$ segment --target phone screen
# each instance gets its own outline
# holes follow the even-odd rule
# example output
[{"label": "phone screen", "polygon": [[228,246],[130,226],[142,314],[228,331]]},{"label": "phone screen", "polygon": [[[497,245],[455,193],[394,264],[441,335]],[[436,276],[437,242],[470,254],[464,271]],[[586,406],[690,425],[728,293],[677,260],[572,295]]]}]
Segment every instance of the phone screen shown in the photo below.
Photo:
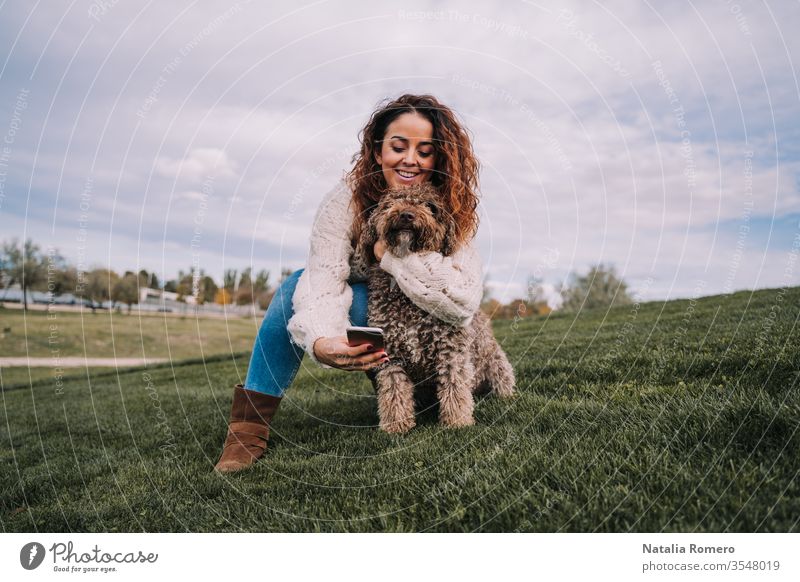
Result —
[{"label": "phone screen", "polygon": [[348,345],[353,346],[366,344],[370,344],[374,347],[372,351],[376,351],[384,349],[384,338],[382,329],[378,328],[360,327],[347,327],[347,333]]}]

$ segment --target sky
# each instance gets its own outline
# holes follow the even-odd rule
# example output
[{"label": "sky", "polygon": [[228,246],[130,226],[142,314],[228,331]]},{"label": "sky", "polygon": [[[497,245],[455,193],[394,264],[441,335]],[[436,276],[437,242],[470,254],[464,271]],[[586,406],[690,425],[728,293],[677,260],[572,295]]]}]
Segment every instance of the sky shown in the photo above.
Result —
[{"label": "sky", "polygon": [[118,271],[147,269],[166,279],[195,265],[220,280],[225,269],[269,269],[274,281],[281,270],[304,267],[312,221],[319,202],[351,166],[361,130],[378,104],[404,93],[431,93],[453,109],[470,132],[481,167],[480,227],[477,242],[492,295],[503,302],[525,295],[529,277],[541,278],[553,305],[561,282],[599,262],[613,266],[638,300],[669,299],[800,284],[800,87],[794,65],[800,56],[800,3],[708,0],[703,2],[416,2],[403,8],[375,2],[134,2],[127,0],[1,3],[0,11],[0,239],[31,238],[85,269],[104,265]]}]

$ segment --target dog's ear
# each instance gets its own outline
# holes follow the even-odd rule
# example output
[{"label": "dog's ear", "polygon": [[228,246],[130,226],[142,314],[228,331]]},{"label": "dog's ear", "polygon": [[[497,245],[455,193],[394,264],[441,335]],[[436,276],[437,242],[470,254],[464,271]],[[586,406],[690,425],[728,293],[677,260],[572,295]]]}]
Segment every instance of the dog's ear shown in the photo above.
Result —
[{"label": "dog's ear", "polygon": [[370,213],[369,217],[362,227],[361,233],[359,241],[359,246],[363,255],[368,258],[370,263],[377,261],[374,255],[374,246],[378,239],[377,230],[375,224],[375,214],[374,209]]},{"label": "dog's ear", "polygon": [[442,254],[445,256],[450,256],[456,251],[456,226],[454,220],[451,219],[447,221],[446,230],[442,246]]}]

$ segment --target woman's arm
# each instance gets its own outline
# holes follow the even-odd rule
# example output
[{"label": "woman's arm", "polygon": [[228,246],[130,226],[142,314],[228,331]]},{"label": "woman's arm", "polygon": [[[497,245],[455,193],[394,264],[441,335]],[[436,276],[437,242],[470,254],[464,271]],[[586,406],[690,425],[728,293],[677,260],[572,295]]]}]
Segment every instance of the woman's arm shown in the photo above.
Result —
[{"label": "woman's arm", "polygon": [[299,278],[292,300],[294,313],[287,324],[287,328],[295,344],[303,348],[313,361],[324,368],[332,368],[316,359],[313,349],[314,342],[321,337],[344,336],[350,323],[349,314],[352,302],[352,290],[347,283],[350,273],[349,258],[352,251],[350,236],[352,217],[348,208],[352,193],[343,179],[333,190],[326,195],[317,210],[314,219],[306,268]]},{"label": "woman's arm", "polygon": [[397,257],[387,250],[381,259],[380,266],[394,277],[402,291],[418,306],[438,318],[453,325],[467,326],[479,307],[483,293],[483,281],[481,260],[474,243],[470,242],[448,258],[437,252],[427,252],[410,254],[402,258]]}]

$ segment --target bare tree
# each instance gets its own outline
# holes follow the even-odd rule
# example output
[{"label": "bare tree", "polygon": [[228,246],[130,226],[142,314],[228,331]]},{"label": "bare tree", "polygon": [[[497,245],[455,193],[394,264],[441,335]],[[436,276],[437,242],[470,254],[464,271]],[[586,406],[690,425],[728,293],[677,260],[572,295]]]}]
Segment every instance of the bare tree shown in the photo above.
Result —
[{"label": "bare tree", "polygon": [[258,272],[254,284],[254,291],[259,293],[264,291],[268,291],[270,287],[269,284],[270,275],[269,271],[263,269]]},{"label": "bare tree", "polygon": [[233,291],[236,283],[238,272],[236,269],[225,269],[223,276],[223,288],[229,291]]}]

